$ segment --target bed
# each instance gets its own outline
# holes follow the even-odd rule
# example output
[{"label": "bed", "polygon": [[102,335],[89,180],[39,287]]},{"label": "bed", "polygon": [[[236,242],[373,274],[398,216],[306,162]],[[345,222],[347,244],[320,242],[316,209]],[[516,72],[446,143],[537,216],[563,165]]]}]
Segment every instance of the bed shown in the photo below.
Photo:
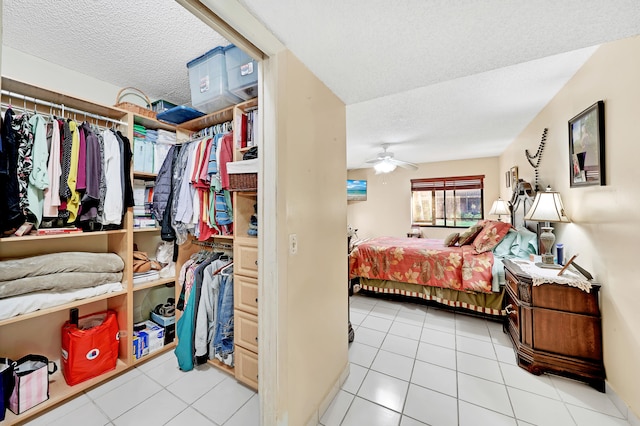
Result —
[{"label": "bed", "polygon": [[358,281],[361,291],[389,295],[399,295],[433,302],[450,307],[494,317],[505,316],[502,304],[504,289],[504,270],[501,259],[526,258],[537,252],[537,234],[522,226],[516,229],[509,224],[496,221],[483,221],[481,230],[466,244],[450,246],[445,245],[446,240],[414,238],[380,237],[356,242],[349,256],[349,279]]}]

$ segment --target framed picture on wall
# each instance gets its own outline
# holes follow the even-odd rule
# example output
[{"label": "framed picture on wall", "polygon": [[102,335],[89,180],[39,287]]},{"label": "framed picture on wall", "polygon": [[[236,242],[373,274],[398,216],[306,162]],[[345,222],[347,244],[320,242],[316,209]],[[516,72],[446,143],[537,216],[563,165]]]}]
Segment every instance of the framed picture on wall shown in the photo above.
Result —
[{"label": "framed picture on wall", "polygon": [[599,101],[568,121],[569,133],[569,147],[570,187],[577,187],[595,185],[605,185],[605,143],[604,120],[604,101]]},{"label": "framed picture on wall", "polygon": [[518,168],[517,166],[513,166],[510,170],[511,180],[511,184],[513,185],[517,185],[519,179],[518,172]]},{"label": "framed picture on wall", "polygon": [[507,188],[511,187],[511,173],[512,172],[508,171],[506,172],[505,173],[505,184]]}]

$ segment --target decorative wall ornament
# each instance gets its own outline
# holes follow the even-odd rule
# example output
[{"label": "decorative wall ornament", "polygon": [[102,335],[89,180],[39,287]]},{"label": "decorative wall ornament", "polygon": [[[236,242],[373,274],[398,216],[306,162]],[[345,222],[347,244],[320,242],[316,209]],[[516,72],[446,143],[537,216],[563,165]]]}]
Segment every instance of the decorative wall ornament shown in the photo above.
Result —
[{"label": "decorative wall ornament", "polygon": [[540,144],[537,151],[535,155],[531,155],[527,149],[525,149],[525,153],[528,161],[534,169],[535,173],[535,192],[538,192],[539,188],[538,181],[539,183],[539,173],[538,168],[540,164],[547,137],[548,128],[544,128],[542,135]]}]

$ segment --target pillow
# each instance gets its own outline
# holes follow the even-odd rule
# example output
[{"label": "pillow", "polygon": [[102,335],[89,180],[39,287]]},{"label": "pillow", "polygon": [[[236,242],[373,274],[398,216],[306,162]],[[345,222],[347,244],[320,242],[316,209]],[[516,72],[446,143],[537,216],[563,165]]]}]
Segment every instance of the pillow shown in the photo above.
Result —
[{"label": "pillow", "polygon": [[509,223],[497,221],[487,221],[484,225],[480,233],[476,237],[472,243],[477,253],[481,253],[489,251],[498,245],[498,244],[505,236],[511,228],[511,224]]},{"label": "pillow", "polygon": [[493,250],[494,255],[501,258],[508,257],[512,257],[513,253],[512,254],[512,249],[515,244],[519,234],[515,229],[510,229],[506,235],[498,244]]},{"label": "pillow", "polygon": [[516,257],[521,258],[528,259],[530,254],[537,254],[538,249],[537,238],[538,238],[537,234],[524,227],[516,228],[518,235],[513,245],[511,251]]},{"label": "pillow", "polygon": [[458,241],[457,241],[459,246],[472,243],[477,235],[482,231],[482,225],[477,224],[472,226],[460,235]]},{"label": "pillow", "polygon": [[459,236],[460,234],[456,232],[457,233],[452,233],[447,236],[444,241],[444,245],[447,247],[451,247],[455,245],[459,238]]}]

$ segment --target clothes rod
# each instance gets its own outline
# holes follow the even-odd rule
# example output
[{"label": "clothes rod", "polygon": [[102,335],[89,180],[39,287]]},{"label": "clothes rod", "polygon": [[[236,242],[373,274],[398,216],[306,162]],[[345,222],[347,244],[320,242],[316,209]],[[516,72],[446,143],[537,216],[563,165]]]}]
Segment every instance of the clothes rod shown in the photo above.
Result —
[{"label": "clothes rod", "polygon": [[191,242],[192,244],[207,247],[224,249],[229,250],[233,250],[233,245],[226,243],[220,243],[205,241],[192,240]]},{"label": "clothes rod", "polygon": [[104,121],[108,121],[117,124],[127,126],[129,123],[84,111],[66,106],[63,104],[58,104],[23,95],[18,93],[9,91],[2,89],[1,91],[2,95],[6,95],[10,98],[16,98],[34,103],[34,104],[46,106],[61,110],[62,116],[64,116],[66,112],[83,115],[84,116]]}]

